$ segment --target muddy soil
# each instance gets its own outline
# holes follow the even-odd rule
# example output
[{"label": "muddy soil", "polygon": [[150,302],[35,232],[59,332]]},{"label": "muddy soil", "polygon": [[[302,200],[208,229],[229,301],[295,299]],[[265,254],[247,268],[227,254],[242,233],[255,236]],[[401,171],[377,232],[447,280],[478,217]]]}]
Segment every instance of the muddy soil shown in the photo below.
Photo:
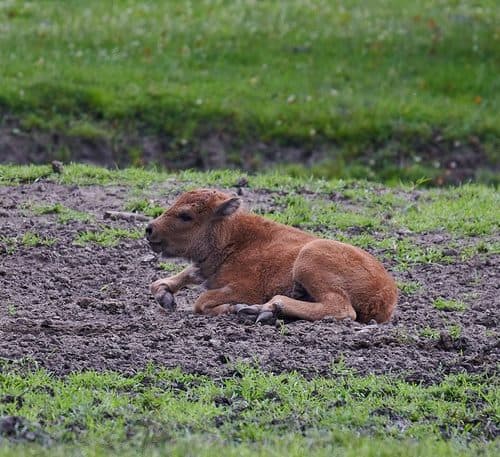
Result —
[{"label": "muddy soil", "polygon": [[[384,325],[363,325],[353,322],[340,322],[330,319],[312,323],[300,321],[274,326],[245,324],[233,316],[214,318],[194,315],[190,307],[201,289],[187,289],[177,295],[178,310],[171,314],[165,313],[148,293],[149,282],[166,275],[143,239],[124,239],[116,247],[106,247],[93,243],[83,246],[72,244],[78,232],[98,229],[104,225],[129,229],[143,229],[145,222],[102,220],[105,210],[123,210],[131,190],[124,187],[87,187],[63,186],[48,182],[0,188],[0,223],[2,236],[0,250],[0,358],[12,360],[29,358],[58,375],[84,369],[109,370],[131,373],[141,369],[149,362],[217,377],[234,374],[236,361],[248,362],[273,372],[296,370],[308,377],[332,374],[332,364],[341,362],[363,374],[372,373],[395,375],[416,382],[434,383],[450,372],[493,373],[498,367],[500,348],[498,330],[500,311],[498,304],[500,256],[480,255],[463,262],[458,259],[449,264],[422,264],[402,272],[396,271],[396,265],[384,262],[399,280],[419,282],[423,287],[412,293],[402,293],[393,320]],[[95,222],[58,223],[56,214],[34,215],[26,207],[30,205],[56,203],[95,215]],[[470,306],[465,312],[439,311],[433,307],[432,300],[439,296],[465,300]],[[244,196],[251,206],[273,210],[269,192],[245,190]],[[25,246],[19,241],[27,230],[45,238],[58,240],[51,246]],[[180,190],[173,182],[152,198],[170,202]],[[425,235],[415,240],[420,245],[442,243],[443,238]],[[6,240],[18,237],[18,243],[12,244]],[[372,251],[380,257],[384,253]]]}]

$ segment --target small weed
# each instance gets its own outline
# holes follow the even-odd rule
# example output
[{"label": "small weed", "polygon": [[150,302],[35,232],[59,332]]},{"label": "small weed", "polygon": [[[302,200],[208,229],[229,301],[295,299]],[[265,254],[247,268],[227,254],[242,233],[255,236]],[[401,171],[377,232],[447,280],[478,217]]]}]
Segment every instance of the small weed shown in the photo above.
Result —
[{"label": "small weed", "polygon": [[312,216],[312,211],[310,202],[300,195],[290,194],[289,195],[277,197],[274,199],[277,209],[267,214],[268,217],[278,222],[289,225],[296,226],[302,226],[311,220]]},{"label": "small weed", "polygon": [[92,215],[84,212],[77,211],[67,207],[62,204],[57,202],[53,204],[39,205],[31,206],[31,211],[35,214],[39,215],[48,214],[57,214],[57,219],[59,223],[65,224],[71,221],[91,222],[95,219]]},{"label": "small weed", "polygon": [[462,329],[460,325],[456,324],[454,324],[447,327],[447,330],[450,336],[453,340],[455,340],[459,339],[462,333]]},{"label": "small weed", "polygon": [[184,266],[169,262],[160,262],[159,265],[160,269],[167,272],[172,273],[177,273],[183,270]]},{"label": "small weed", "polygon": [[461,253],[461,259],[466,260],[471,258],[477,255],[496,255],[500,254],[500,241],[492,241],[480,240],[475,244],[464,248]]},{"label": "small weed", "polygon": [[157,217],[162,214],[166,210],[163,207],[156,205],[153,201],[145,199],[138,199],[128,202],[125,206],[125,210],[133,212],[137,212],[152,217]]},{"label": "small weed", "polygon": [[8,314],[10,317],[14,317],[16,314],[16,308],[14,304],[8,304],[7,309]]},{"label": "small weed", "polygon": [[402,344],[409,344],[414,341],[413,340],[412,336],[409,334],[407,330],[403,329],[396,329],[393,334],[397,341],[401,343]]},{"label": "small weed", "polygon": [[280,335],[283,336],[287,335],[288,333],[288,329],[283,320],[279,319],[281,320],[277,320],[276,324],[279,329]]},{"label": "small weed", "polygon": [[23,235],[20,241],[22,245],[27,247],[46,246],[51,246],[58,240],[53,238],[42,237],[35,233],[28,231],[23,234]]},{"label": "small weed", "polygon": [[378,215],[369,213],[369,210],[363,213],[352,210],[353,211],[347,211],[337,204],[331,203],[315,202],[314,210],[314,215],[310,225],[315,226],[321,226],[330,229],[334,228],[340,230],[346,230],[352,228],[366,230],[374,230],[380,228],[381,224]]},{"label": "small weed", "polygon": [[109,227],[105,227],[99,232],[91,231],[80,232],[74,240],[74,245],[83,246],[91,242],[94,242],[103,246],[108,247],[116,246],[121,239],[139,239],[143,237],[143,233],[142,230],[135,229],[131,230]]},{"label": "small weed", "polygon": [[405,282],[401,281],[397,281],[397,285],[400,291],[406,294],[411,295],[413,294],[422,288],[421,284],[415,281],[411,281]]},{"label": "small weed", "polygon": [[436,309],[446,311],[456,311],[461,312],[465,311],[468,307],[466,303],[457,300],[451,299],[446,299],[442,297],[438,297],[433,301],[433,305]]},{"label": "small weed", "polygon": [[433,340],[438,340],[440,336],[440,334],[439,330],[426,326],[420,333],[421,336],[428,339]]},{"label": "small weed", "polygon": [[109,136],[105,129],[100,128],[94,123],[84,121],[82,122],[74,122],[69,128],[66,133],[71,136],[82,138],[88,140],[98,140],[105,139]]},{"label": "small weed", "polygon": [[0,235],[0,254],[3,250],[6,254],[11,254],[15,251],[16,243],[16,239],[2,235]]},{"label": "small weed", "polygon": [[397,268],[402,271],[409,269],[411,265],[420,263],[424,264],[441,263],[447,263],[451,261],[451,257],[445,255],[442,248],[437,248],[433,246],[429,247],[420,247],[411,240],[409,239],[387,239],[380,242],[380,246],[386,246],[390,247],[392,252],[391,255],[398,264]]}]

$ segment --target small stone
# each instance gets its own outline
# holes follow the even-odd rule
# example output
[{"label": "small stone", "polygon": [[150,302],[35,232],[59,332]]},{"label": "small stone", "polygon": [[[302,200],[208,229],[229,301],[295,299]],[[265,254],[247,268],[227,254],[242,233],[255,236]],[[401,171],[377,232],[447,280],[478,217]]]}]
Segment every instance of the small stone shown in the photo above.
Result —
[{"label": "small stone", "polygon": [[140,261],[142,262],[140,263],[148,263],[154,261],[156,258],[156,256],[152,254],[150,254],[143,256]]},{"label": "small stone", "polygon": [[53,172],[58,174],[62,174],[63,172],[64,167],[62,162],[57,160],[55,160],[51,162]]},{"label": "small stone", "polygon": [[86,308],[90,306],[94,300],[92,298],[88,297],[82,297],[77,300],[77,304],[79,307]]},{"label": "small stone", "polygon": [[246,177],[242,177],[237,181],[236,186],[237,187],[241,188],[242,187],[246,187],[249,183],[248,179]]},{"label": "small stone", "polygon": [[231,362],[231,358],[228,355],[224,354],[219,354],[219,355],[217,358],[218,362],[222,364],[227,364]]}]

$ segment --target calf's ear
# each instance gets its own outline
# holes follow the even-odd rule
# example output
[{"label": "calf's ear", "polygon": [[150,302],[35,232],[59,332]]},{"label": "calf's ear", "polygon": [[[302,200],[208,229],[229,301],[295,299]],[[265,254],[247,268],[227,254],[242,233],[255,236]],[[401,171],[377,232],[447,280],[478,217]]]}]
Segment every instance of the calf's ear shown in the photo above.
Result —
[{"label": "calf's ear", "polygon": [[215,217],[224,217],[229,216],[236,212],[241,204],[241,199],[237,197],[233,197],[226,200],[216,207],[214,214]]}]

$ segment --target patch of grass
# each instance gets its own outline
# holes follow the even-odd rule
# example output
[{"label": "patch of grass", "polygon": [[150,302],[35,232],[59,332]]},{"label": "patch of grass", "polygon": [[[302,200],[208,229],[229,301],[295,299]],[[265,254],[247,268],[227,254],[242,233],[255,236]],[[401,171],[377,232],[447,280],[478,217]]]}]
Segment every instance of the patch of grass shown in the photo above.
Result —
[{"label": "patch of grass", "polygon": [[17,312],[16,308],[14,304],[8,304],[7,307],[7,312],[10,317],[14,317],[15,316]]},{"label": "patch of grass", "polygon": [[[0,390],[12,400],[0,402],[0,416],[19,416],[51,438],[53,447],[41,452],[92,455],[160,455],[168,449],[170,454],[186,455],[268,455],[272,453],[300,456],[307,450],[308,454],[322,456],[333,454],[347,456],[400,455],[403,446],[406,455],[467,456],[478,455],[493,456],[495,451],[494,437],[484,424],[498,412],[498,391],[495,380],[484,376],[463,374],[450,376],[438,384],[429,386],[410,384],[402,380],[381,376],[361,377],[344,368],[333,368],[332,377],[307,380],[294,373],[275,375],[242,366],[237,368],[238,376],[217,380],[173,370],[149,368],[132,376],[125,377],[113,372],[103,373],[88,372],[74,373],[64,378],[53,377],[43,370],[35,371],[10,366],[0,370]],[[0,455],[28,455],[33,444],[4,446],[0,447]],[[482,400],[470,405],[474,397]]]},{"label": "patch of grass", "polygon": [[462,301],[451,299],[446,299],[442,297],[438,297],[433,301],[433,305],[436,309],[446,311],[455,311],[462,312],[468,309],[468,305]]},{"label": "patch of grass", "polygon": [[312,230],[319,229],[327,232],[331,230],[345,230],[351,228],[367,230],[378,228],[381,225],[376,216],[372,215],[362,214],[355,211],[346,211],[340,205],[319,199],[309,200],[302,196],[291,193],[290,195],[276,197],[275,202],[277,209],[273,212],[265,214],[275,221],[289,225],[297,226]]},{"label": "patch of grass", "polygon": [[52,167],[45,165],[4,165],[0,164],[0,184],[7,185],[26,183],[31,183],[42,178],[49,177],[52,173]]},{"label": "patch of grass", "polygon": [[277,205],[277,209],[273,212],[267,213],[266,216],[278,222],[289,225],[296,226],[303,226],[311,221],[313,217],[313,211],[311,207],[311,203],[302,196],[293,194],[288,194],[290,195],[275,198],[275,204]]},{"label": "patch of grass", "polygon": [[490,241],[482,239],[476,243],[470,246],[463,248],[461,252],[461,259],[466,260],[473,257],[477,255],[496,255],[500,254],[500,241]]},{"label": "patch of grass", "polygon": [[87,140],[95,140],[106,139],[109,137],[109,133],[106,130],[92,122],[86,121],[78,121],[72,123],[69,129],[66,131],[67,135],[76,137],[81,138]]},{"label": "patch of grass", "polygon": [[423,337],[427,339],[434,340],[438,340],[440,336],[440,331],[437,329],[427,326],[421,330],[420,335]]},{"label": "patch of grass", "polygon": [[[312,1],[292,0],[282,3],[268,1],[198,2],[195,9],[187,2],[115,2],[111,10],[106,2],[93,0],[67,3],[64,16],[54,1],[38,9],[34,3],[2,2],[0,9],[4,27],[0,50],[1,71],[0,103],[4,110],[32,117],[47,128],[70,126],[76,119],[106,126],[125,125],[125,129],[144,127],[190,141],[209,131],[235,132],[238,138],[274,139],[282,143],[313,145],[328,139],[351,157],[373,143],[386,143],[391,137],[407,143],[430,139],[438,128],[445,139],[465,139],[474,134],[494,144],[500,133],[497,69],[499,7],[493,0],[483,0],[480,8],[473,4],[426,0],[421,2],[376,0],[362,3],[350,0],[338,5],[327,0]],[[387,145],[382,151],[386,154],[392,149]]]},{"label": "patch of grass", "polygon": [[30,210],[35,214],[39,215],[48,214],[57,214],[57,219],[59,223],[65,224],[71,221],[91,222],[95,219],[92,215],[84,212],[77,211],[62,204],[57,202],[53,204],[33,205],[29,206]]},{"label": "patch of grass", "polygon": [[418,291],[422,288],[422,286],[419,282],[413,281],[397,281],[397,285],[399,290],[404,293],[410,295],[412,295]]},{"label": "patch of grass", "polygon": [[160,269],[169,273],[178,273],[183,270],[185,266],[177,264],[170,262],[160,262],[159,265]]},{"label": "patch of grass", "polygon": [[85,164],[71,164],[71,166],[66,166],[63,173],[54,177],[54,179],[63,184],[82,185],[89,185],[94,184],[101,185],[120,184],[131,185],[140,188],[144,188],[161,181],[165,180],[168,175],[164,172],[159,171],[152,169],[135,168],[119,169],[113,170]]},{"label": "patch of grass", "polygon": [[[246,173],[238,170],[224,169],[218,170],[208,170],[204,172],[189,170],[179,172],[176,177],[183,185],[182,190],[188,190],[195,187],[207,187],[228,188],[233,187],[242,179],[252,179]],[[254,177],[257,178],[258,175]]]},{"label": "patch of grass", "polygon": [[103,226],[100,231],[87,231],[78,233],[74,241],[74,245],[83,246],[91,242],[99,244],[106,247],[116,246],[122,239],[139,239],[144,236],[143,231],[138,229],[126,229]]},{"label": "patch of grass", "polygon": [[456,340],[459,339],[462,333],[462,327],[458,324],[452,324],[447,327],[447,330],[452,339]]},{"label": "patch of grass", "polygon": [[441,191],[436,189],[428,191],[425,201],[409,206],[406,211],[399,212],[394,215],[394,222],[418,233],[436,231],[445,231],[452,234],[476,236],[497,233],[500,229],[500,220],[497,212],[490,209],[500,207],[500,194],[496,189],[483,186],[465,185],[451,190]]},{"label": "patch of grass", "polygon": [[434,246],[424,247],[417,245],[413,239],[388,237],[381,239],[377,239],[372,235],[364,233],[360,235],[350,235],[338,234],[334,237],[340,241],[349,243],[364,249],[373,250],[380,250],[383,256],[397,263],[396,268],[401,271],[409,270],[413,265],[418,264],[447,263],[451,262],[452,258],[445,254],[445,248],[438,248]]},{"label": "patch of grass", "polygon": [[157,205],[152,201],[147,199],[136,199],[126,203],[125,207],[125,211],[138,212],[151,217],[156,217],[162,214],[165,210],[165,208]]},{"label": "patch of grass", "polygon": [[43,237],[31,231],[26,231],[23,235],[19,241],[21,245],[28,247],[47,246],[51,246],[58,241],[54,238]]},{"label": "patch of grass", "polygon": [[438,248],[433,246],[427,247],[421,247],[417,245],[410,239],[393,239],[389,238],[380,242],[379,245],[384,248],[389,248],[387,254],[397,262],[397,269],[401,270],[401,271],[409,269],[413,264],[422,263],[426,264],[433,263],[448,263],[452,261],[452,258],[446,255],[443,248]]},{"label": "patch of grass", "polygon": [[1,250],[7,254],[11,254],[15,250],[16,244],[16,239],[14,238],[3,235],[0,235],[0,244]]}]

